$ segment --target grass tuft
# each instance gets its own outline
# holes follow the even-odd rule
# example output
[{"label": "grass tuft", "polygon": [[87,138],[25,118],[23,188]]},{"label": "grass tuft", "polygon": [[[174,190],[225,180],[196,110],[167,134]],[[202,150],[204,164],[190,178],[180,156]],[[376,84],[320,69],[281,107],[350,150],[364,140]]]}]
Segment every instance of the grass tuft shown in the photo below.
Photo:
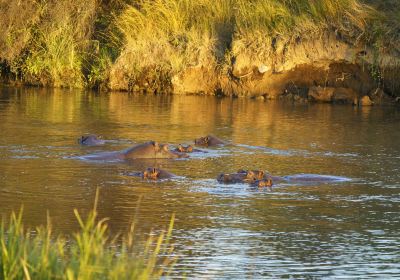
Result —
[{"label": "grass tuft", "polygon": [[46,226],[37,228],[35,232],[25,230],[22,221],[22,209],[18,214],[12,213],[7,224],[3,220],[0,229],[0,279],[65,279],[69,280],[78,279],[149,279],[158,278],[167,274],[174,264],[175,260],[172,255],[173,249],[169,242],[172,232],[174,217],[172,217],[168,230],[158,235],[151,234],[144,246],[139,246],[134,243],[134,224],[126,235],[109,237],[106,218],[98,221],[96,207],[89,213],[87,218],[83,219],[76,209],[74,212],[81,229],[69,240],[53,234],[49,218]]}]

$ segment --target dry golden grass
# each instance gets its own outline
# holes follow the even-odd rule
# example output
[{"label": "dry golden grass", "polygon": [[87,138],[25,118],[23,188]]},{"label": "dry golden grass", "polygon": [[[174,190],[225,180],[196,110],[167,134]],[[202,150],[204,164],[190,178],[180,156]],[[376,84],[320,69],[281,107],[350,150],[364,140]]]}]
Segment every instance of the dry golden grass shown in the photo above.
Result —
[{"label": "dry golden grass", "polygon": [[0,20],[0,61],[5,61],[14,73],[22,75],[25,80],[57,86],[76,87],[98,84],[107,77],[105,73],[116,58],[120,56],[119,62],[123,61],[133,80],[141,77],[141,73],[154,69],[168,77],[188,67],[206,65],[211,68],[223,67],[229,59],[233,40],[244,50],[250,52],[261,52],[270,47],[275,37],[287,42],[297,38],[308,39],[316,38],[325,32],[336,32],[350,40],[363,42],[377,48],[378,52],[392,48],[397,48],[400,37],[400,12],[398,1],[356,0],[203,0],[112,0],[112,4],[102,3],[96,0],[86,0],[82,2],[70,0],[50,0],[45,2],[29,0],[19,1],[10,1],[0,0],[0,6],[3,16]]}]

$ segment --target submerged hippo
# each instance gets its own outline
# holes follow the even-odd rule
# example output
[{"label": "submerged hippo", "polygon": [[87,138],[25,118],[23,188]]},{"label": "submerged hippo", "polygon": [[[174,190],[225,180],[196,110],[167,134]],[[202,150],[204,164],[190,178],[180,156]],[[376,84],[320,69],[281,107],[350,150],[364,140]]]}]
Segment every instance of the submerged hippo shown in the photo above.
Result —
[{"label": "submerged hippo", "polygon": [[86,159],[97,160],[113,160],[117,159],[121,160],[142,159],[162,159],[179,158],[188,157],[187,153],[182,153],[169,150],[168,144],[160,144],[154,141],[150,141],[132,147],[123,151],[102,153],[85,156]]},{"label": "submerged hippo", "polygon": [[238,172],[229,174],[221,174],[217,177],[217,181],[220,183],[230,184],[241,183],[245,183],[249,184],[254,187],[262,188],[267,187],[270,191],[272,188],[273,183],[271,177],[264,172],[265,171],[255,170],[239,170]]},{"label": "submerged hippo", "polygon": [[135,173],[132,175],[140,177],[144,179],[155,180],[163,179],[167,179],[177,176],[167,171],[158,168],[152,167],[150,167],[145,170],[146,171]]},{"label": "submerged hippo", "polygon": [[186,147],[180,144],[179,144],[177,148],[176,147],[175,151],[185,153],[189,153],[193,152],[193,146],[190,145],[186,146]]},{"label": "submerged hippo", "polygon": [[217,177],[217,181],[221,183],[248,183],[252,184],[258,181],[266,180],[267,179],[271,181],[271,186],[272,184],[271,177],[267,175],[264,171],[256,170],[239,170],[239,171],[235,173],[227,174],[222,173]]},{"label": "submerged hippo", "polygon": [[195,145],[200,146],[207,147],[211,146],[224,145],[227,143],[223,141],[212,135],[206,135],[208,136],[198,138],[194,140],[195,144]]},{"label": "submerged hippo", "polygon": [[342,177],[329,175],[309,174],[299,174],[284,176],[272,176],[267,173],[263,171],[257,170],[240,170],[236,173],[228,174],[220,174],[217,178],[218,182],[223,183],[229,184],[240,183],[248,183],[252,186],[258,187],[262,188],[263,187],[271,188],[273,184],[277,183],[300,184],[320,184],[333,183],[349,181],[351,179]]},{"label": "submerged hippo", "polygon": [[175,148],[175,150],[174,151],[182,153],[186,153],[199,152],[206,152],[198,149],[193,148],[193,146],[191,145],[186,146],[186,147],[180,144]]},{"label": "submerged hippo", "polygon": [[78,137],[78,142],[80,145],[89,146],[94,146],[103,145],[105,144],[105,140],[100,139],[95,135],[84,135],[79,138]]},{"label": "submerged hippo", "polygon": [[251,186],[261,188],[265,187],[271,190],[272,190],[273,182],[271,178],[270,177],[262,179],[258,180],[257,180],[251,183]]}]

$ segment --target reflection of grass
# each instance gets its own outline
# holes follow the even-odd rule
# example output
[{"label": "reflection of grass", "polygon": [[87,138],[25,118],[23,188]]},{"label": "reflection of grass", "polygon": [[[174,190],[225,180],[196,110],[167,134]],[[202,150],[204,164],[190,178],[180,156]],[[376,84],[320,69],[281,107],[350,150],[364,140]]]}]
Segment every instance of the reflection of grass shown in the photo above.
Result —
[{"label": "reflection of grass", "polygon": [[18,215],[13,212],[7,225],[3,222],[0,229],[0,279],[6,279],[140,279],[158,278],[163,275],[167,274],[169,269],[173,266],[174,260],[171,255],[173,248],[169,243],[173,225],[173,217],[168,230],[157,237],[152,235],[140,251],[134,244],[133,225],[127,235],[110,238],[107,233],[107,225],[105,219],[97,221],[96,207],[89,214],[85,221],[75,209],[75,214],[80,226],[80,231],[74,234],[72,239],[68,241],[59,236],[54,236],[49,223],[44,227],[38,228],[35,234],[23,229],[22,218],[22,210]]}]

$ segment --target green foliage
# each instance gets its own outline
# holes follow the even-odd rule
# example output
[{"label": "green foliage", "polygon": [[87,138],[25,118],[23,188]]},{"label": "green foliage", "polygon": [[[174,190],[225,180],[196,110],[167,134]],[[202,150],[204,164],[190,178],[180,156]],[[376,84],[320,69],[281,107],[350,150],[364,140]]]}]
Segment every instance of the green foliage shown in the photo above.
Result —
[{"label": "green foliage", "polygon": [[122,13],[114,19],[123,48],[122,56],[129,66],[131,73],[140,73],[149,67],[157,65],[174,73],[191,66],[202,65],[217,66],[224,63],[224,58],[230,50],[233,41],[240,42],[241,50],[257,52],[259,48],[269,48],[275,37],[279,36],[281,40],[288,41],[300,37],[304,39],[320,36],[325,32],[333,32],[340,33],[349,38],[368,41],[379,38],[366,27],[380,20],[377,12],[371,7],[356,0],[273,0],[269,1],[259,0],[223,0],[219,1],[205,0],[196,1],[184,0],[143,0],[126,6]]},{"label": "green foliage", "polygon": [[110,238],[107,229],[107,224],[105,219],[97,221],[96,207],[84,221],[76,209],[75,214],[81,230],[74,234],[72,239],[68,241],[60,236],[54,236],[49,221],[45,227],[38,228],[35,233],[24,229],[22,222],[22,210],[18,214],[12,213],[7,226],[3,220],[0,230],[0,278],[5,280],[18,279],[64,279],[68,280],[79,279],[149,279],[158,278],[167,274],[175,262],[172,253],[173,248],[169,243],[172,231],[174,217],[172,219],[168,230],[157,236],[151,234],[145,245],[138,248],[134,243],[134,225],[126,235]]},{"label": "green foliage", "polygon": [[[206,65],[211,68],[223,66],[234,42],[240,47],[238,51],[256,52],[271,46],[276,37],[285,42],[299,39],[314,39],[326,32],[334,32],[345,38],[355,42],[363,41],[367,45],[384,47],[378,50],[396,49],[400,40],[400,3],[395,0],[380,1],[376,0],[209,0],[116,0],[106,1],[88,0],[82,1],[66,0],[16,1],[0,0],[0,9],[2,13],[0,20],[0,60],[5,60],[10,70],[28,82],[35,84],[69,87],[98,86],[108,78],[108,71],[115,62],[128,73],[131,80],[145,79],[169,77],[185,68]],[[157,69],[157,74],[148,73],[152,70]]]}]

